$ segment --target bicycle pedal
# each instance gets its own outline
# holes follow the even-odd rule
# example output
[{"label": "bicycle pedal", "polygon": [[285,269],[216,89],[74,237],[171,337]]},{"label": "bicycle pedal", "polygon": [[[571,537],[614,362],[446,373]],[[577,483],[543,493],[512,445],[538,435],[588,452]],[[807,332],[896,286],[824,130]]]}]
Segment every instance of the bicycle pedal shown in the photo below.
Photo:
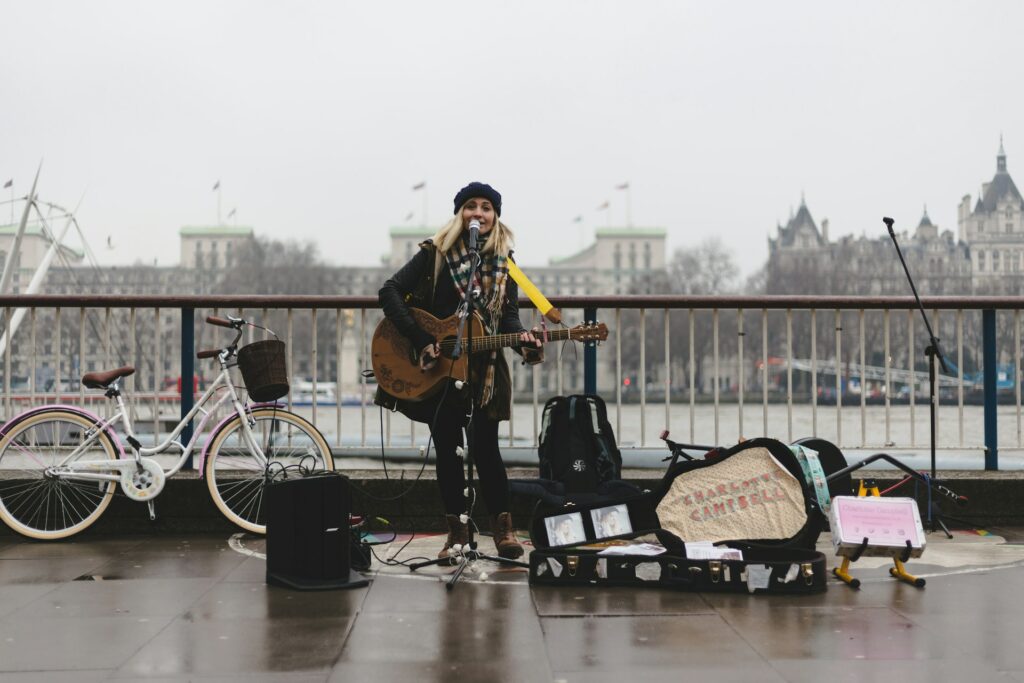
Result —
[{"label": "bicycle pedal", "polygon": [[151,500],[147,502],[149,512],[150,520],[155,522],[156,518],[155,505],[155,501]]}]

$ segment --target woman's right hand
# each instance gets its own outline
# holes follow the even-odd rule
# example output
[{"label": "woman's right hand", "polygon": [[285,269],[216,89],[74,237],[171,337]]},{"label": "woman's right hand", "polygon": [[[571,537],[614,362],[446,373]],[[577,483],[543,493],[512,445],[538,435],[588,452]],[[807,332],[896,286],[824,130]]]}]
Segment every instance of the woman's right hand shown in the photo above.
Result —
[{"label": "woman's right hand", "polygon": [[436,343],[428,345],[421,350],[419,357],[419,364],[422,372],[432,369],[437,363],[437,359],[440,355],[439,345]]}]

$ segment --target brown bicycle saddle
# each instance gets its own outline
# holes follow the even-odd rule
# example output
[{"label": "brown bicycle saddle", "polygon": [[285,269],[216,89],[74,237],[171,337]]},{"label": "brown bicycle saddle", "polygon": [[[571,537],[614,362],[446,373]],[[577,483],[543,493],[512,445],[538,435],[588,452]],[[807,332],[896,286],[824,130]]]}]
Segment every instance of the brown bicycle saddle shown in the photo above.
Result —
[{"label": "brown bicycle saddle", "polygon": [[82,384],[88,388],[98,389],[99,388],[107,388],[110,383],[119,378],[129,376],[135,374],[135,368],[131,366],[124,366],[113,370],[87,373],[82,376]]}]

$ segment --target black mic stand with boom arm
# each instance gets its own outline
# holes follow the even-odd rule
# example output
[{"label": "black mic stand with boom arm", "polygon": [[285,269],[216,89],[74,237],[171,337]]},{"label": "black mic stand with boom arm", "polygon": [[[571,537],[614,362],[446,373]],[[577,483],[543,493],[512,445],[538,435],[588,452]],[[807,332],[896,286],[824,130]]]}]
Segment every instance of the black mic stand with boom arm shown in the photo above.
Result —
[{"label": "black mic stand with boom arm", "polygon": [[[448,557],[435,559],[409,565],[411,572],[426,566],[458,564],[458,568],[447,581],[446,588],[451,590],[472,562],[482,559],[509,566],[528,568],[528,563],[480,552],[474,534],[473,510],[475,499],[473,476],[474,466],[473,461],[476,437],[472,419],[475,411],[472,361],[473,325],[467,322],[474,313],[476,298],[478,294],[475,283],[477,271],[481,261],[477,245],[478,227],[471,223],[469,245],[470,267],[469,278],[459,310],[460,319],[451,360],[457,359],[464,353],[468,356],[466,366],[466,380],[461,390],[468,392],[469,413],[466,425],[467,449],[464,457],[466,468],[466,487],[464,491],[466,503],[465,521],[468,530],[467,543],[461,550],[455,551]],[[463,334],[466,342],[463,346]]]},{"label": "black mic stand with boom arm", "polygon": [[[939,339],[935,336],[912,277],[899,245],[893,228],[894,220],[884,216],[883,221],[893,242],[914,296],[929,336],[929,344],[924,351],[928,361],[930,424],[930,477],[933,482],[936,478],[937,403],[938,399],[936,387],[936,360],[940,365],[943,372],[949,374],[949,369],[939,347]],[[933,501],[928,510],[928,518],[931,531],[937,531],[940,526],[949,539],[953,537],[943,520],[937,503]],[[909,368],[913,377],[913,368]]]}]

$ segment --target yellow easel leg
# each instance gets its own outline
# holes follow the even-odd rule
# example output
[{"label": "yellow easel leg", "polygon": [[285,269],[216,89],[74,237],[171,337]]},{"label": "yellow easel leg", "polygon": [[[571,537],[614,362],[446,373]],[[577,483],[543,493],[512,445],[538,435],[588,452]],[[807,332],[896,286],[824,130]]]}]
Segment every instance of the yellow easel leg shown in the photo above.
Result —
[{"label": "yellow easel leg", "polygon": [[860,584],[860,580],[851,576],[849,572],[850,559],[848,557],[843,559],[841,567],[833,568],[834,575],[852,588],[859,588]]},{"label": "yellow easel leg", "polygon": [[894,558],[894,563],[895,567],[889,569],[890,575],[897,579],[919,588],[924,587],[926,583],[925,579],[916,577],[910,574],[906,571],[904,563],[899,560]]}]

